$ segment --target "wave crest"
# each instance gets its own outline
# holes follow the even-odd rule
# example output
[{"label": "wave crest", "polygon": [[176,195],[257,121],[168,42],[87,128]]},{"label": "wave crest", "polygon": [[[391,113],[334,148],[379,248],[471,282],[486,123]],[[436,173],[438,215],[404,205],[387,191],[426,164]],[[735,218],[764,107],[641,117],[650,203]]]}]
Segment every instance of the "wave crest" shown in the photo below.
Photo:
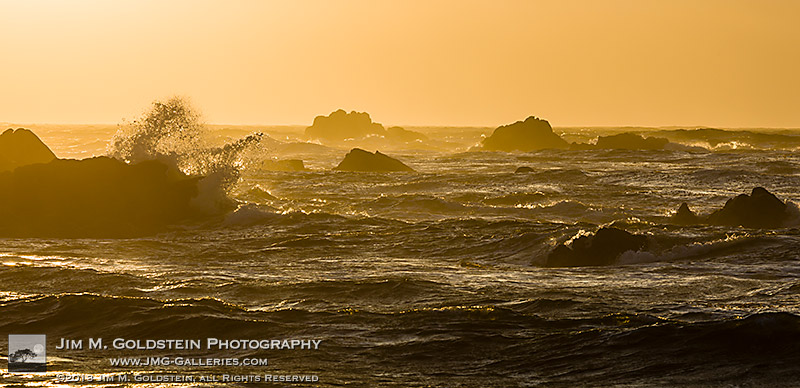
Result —
[{"label": "wave crest", "polygon": [[262,134],[256,133],[219,147],[214,147],[208,144],[207,129],[201,120],[201,116],[183,97],[173,97],[165,101],[155,101],[150,110],[140,118],[120,126],[108,148],[108,155],[130,164],[151,160],[158,160],[181,171],[186,175],[202,177],[198,184],[199,193],[192,204],[203,213],[215,213],[233,208],[234,203],[228,195],[241,177],[241,173],[247,164],[243,153],[261,143]]}]

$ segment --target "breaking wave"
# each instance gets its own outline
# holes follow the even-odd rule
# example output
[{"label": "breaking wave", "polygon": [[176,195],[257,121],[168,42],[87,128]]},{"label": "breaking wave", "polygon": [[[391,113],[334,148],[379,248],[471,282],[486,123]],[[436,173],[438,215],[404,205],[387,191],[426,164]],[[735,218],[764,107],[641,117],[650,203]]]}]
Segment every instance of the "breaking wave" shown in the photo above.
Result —
[{"label": "breaking wave", "polygon": [[774,131],[732,130],[723,130],[710,128],[663,130],[652,132],[653,135],[666,138],[673,142],[677,142],[695,146],[699,146],[716,151],[722,151],[755,149],[792,150],[800,148],[800,137],[795,133],[790,133]]},{"label": "breaking wave", "polygon": [[242,171],[247,167],[246,152],[259,144],[262,134],[256,133],[220,146],[211,146],[205,125],[201,121],[199,113],[191,107],[187,100],[179,97],[174,97],[164,101],[155,101],[150,110],[138,119],[121,125],[108,147],[108,155],[130,164],[151,160],[157,160],[174,167],[187,175],[202,177],[198,183],[199,192],[192,204],[201,212],[210,214],[229,209],[234,205],[228,195],[240,179]]}]

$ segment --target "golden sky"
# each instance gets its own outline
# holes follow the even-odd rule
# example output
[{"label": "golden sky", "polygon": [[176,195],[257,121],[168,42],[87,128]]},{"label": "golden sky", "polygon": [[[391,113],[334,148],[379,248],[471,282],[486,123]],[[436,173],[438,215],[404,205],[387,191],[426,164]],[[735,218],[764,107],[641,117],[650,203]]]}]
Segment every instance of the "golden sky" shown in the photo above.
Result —
[{"label": "golden sky", "polygon": [[176,95],[188,96],[209,123],[310,124],[315,116],[339,109],[367,111],[380,123],[404,125],[500,125],[535,115],[548,119],[554,125],[699,125],[729,127],[800,127],[800,0],[738,1],[734,0],[526,1],[365,0],[361,1],[167,0],[0,0],[0,122],[115,123],[138,116],[153,100]]}]

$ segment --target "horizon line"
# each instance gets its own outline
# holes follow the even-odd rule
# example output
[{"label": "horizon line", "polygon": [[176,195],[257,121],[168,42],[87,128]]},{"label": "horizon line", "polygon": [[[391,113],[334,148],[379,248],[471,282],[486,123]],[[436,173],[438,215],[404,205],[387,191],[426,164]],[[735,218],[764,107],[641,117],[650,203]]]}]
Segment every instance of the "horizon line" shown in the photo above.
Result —
[{"label": "horizon line", "polygon": [[[789,127],[771,126],[722,126],[665,124],[663,125],[648,125],[628,124],[610,125],[604,124],[600,125],[586,124],[552,125],[551,123],[552,128],[576,128],[580,127],[591,128],[674,128],[697,129],[728,129],[732,130],[747,129],[771,129],[794,130],[800,130],[800,126]],[[49,125],[78,126],[116,126],[123,125],[123,123],[105,123],[101,122],[87,123],[63,122],[0,122],[1,126]],[[397,126],[405,128],[488,128],[495,129],[501,126],[511,124],[507,123],[494,126],[488,125],[437,125],[415,124],[381,124],[387,127]],[[230,126],[251,127],[255,126],[274,127],[310,127],[306,124],[275,124],[253,123],[213,123],[209,122],[202,124],[216,126]]]}]

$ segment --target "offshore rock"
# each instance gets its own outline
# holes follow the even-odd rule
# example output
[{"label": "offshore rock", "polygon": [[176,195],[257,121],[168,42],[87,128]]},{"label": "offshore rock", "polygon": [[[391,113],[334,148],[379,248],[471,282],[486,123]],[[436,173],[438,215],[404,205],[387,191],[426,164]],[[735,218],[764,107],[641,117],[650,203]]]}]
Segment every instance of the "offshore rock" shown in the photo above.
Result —
[{"label": "offshore rock", "polygon": [[317,116],[310,127],[306,127],[305,134],[306,138],[326,144],[342,145],[347,144],[358,144],[363,147],[370,146],[375,148],[405,146],[416,147],[428,140],[427,136],[421,133],[409,130],[396,126],[386,128],[381,124],[373,121],[368,113],[353,111],[349,112],[339,109],[326,116]]},{"label": "offshore rock", "polygon": [[55,154],[30,130],[22,128],[16,129],[8,129],[0,135],[0,172],[13,170],[18,167],[38,163],[47,163],[57,158]]},{"label": "offshore rock", "polygon": [[414,170],[398,160],[376,151],[374,154],[358,148],[354,148],[344,158],[334,170],[347,171],[376,172],[390,172],[394,171],[409,172],[414,172]]},{"label": "offshore rock", "polygon": [[709,215],[708,219],[708,223],[716,225],[739,226],[757,228],[774,228],[783,226],[792,217],[787,210],[787,204],[762,187],[757,187],[752,190],[750,195],[742,194],[728,200],[722,209],[716,211]]},{"label": "offshore rock", "polygon": [[45,164],[35,164],[19,167],[13,171],[0,173],[0,236],[45,237],[129,237],[157,233],[169,225],[191,217],[194,213],[190,203],[198,193],[198,178],[189,177],[159,161],[147,161],[135,164],[128,164],[106,156],[80,160],[54,160]]},{"label": "offshore rock", "polygon": [[482,146],[484,150],[497,151],[521,151],[525,152],[544,149],[565,149],[569,148],[569,144],[558,135],[554,133],[548,121],[531,116],[524,121],[519,121],[512,124],[501,126],[494,130],[491,136],[485,138],[482,142]]},{"label": "offshore rock", "polygon": [[699,223],[701,221],[699,217],[689,208],[688,204],[684,202],[680,206],[676,213],[670,217],[670,222],[677,225],[691,225]]},{"label": "offshore rock", "polygon": [[381,124],[373,122],[368,113],[353,111],[349,113],[340,109],[327,116],[317,116],[314,120],[312,126],[306,128],[305,133],[307,137],[324,141],[341,141],[345,139],[357,139],[372,135],[384,134],[385,130]]},{"label": "offshore rock", "polygon": [[385,137],[392,141],[407,143],[415,142],[419,142],[428,140],[427,136],[423,134],[418,132],[405,129],[397,126],[393,126],[386,129]]},{"label": "offshore rock", "polygon": [[647,236],[636,235],[623,230],[611,227],[603,227],[592,235],[584,235],[572,241],[571,246],[560,244],[548,255],[546,266],[554,267],[596,266],[613,264],[622,253],[629,251],[639,251],[647,245]]}]

